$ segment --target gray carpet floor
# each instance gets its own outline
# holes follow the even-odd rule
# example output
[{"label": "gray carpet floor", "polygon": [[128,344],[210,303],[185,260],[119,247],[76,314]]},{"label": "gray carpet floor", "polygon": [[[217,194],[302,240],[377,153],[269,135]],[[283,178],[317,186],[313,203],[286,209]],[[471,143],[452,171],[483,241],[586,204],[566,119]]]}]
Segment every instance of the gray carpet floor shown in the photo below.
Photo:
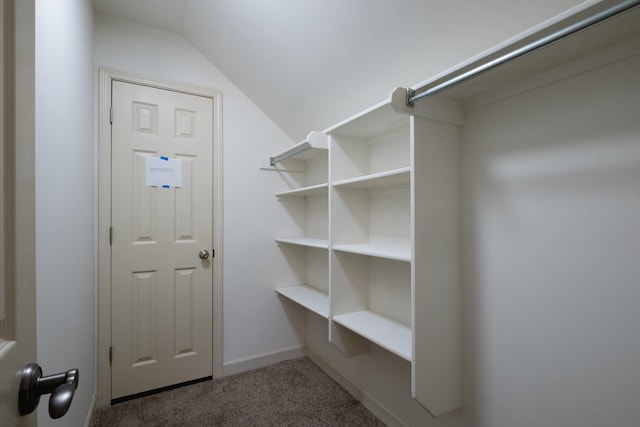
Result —
[{"label": "gray carpet floor", "polygon": [[113,426],[265,426],[337,426],[385,426],[358,401],[329,377],[306,357],[283,362],[264,368],[183,387],[132,400],[97,410],[92,421],[92,427]]}]

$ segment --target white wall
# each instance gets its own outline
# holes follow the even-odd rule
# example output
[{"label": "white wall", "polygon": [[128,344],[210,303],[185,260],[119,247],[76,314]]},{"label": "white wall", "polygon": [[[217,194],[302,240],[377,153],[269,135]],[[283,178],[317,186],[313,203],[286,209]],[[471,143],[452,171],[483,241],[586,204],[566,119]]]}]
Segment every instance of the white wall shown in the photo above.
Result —
[{"label": "white wall", "polygon": [[465,288],[465,409],[468,427],[527,427],[540,426],[585,427],[638,425],[637,405],[640,394],[640,285],[640,123],[638,119],[640,56],[470,112],[465,130],[465,231],[466,277]]},{"label": "white wall", "polygon": [[36,240],[37,308],[37,358],[45,376],[77,367],[80,374],[79,386],[70,409],[65,418],[55,421],[49,417],[47,406],[48,398],[44,397],[39,407],[39,425],[83,425],[96,389],[94,244],[93,159],[93,75],[92,60],[93,38],[93,10],[88,0],[36,0]]},{"label": "white wall", "polygon": [[365,109],[385,98],[396,87],[414,84],[446,69],[580,2],[580,0],[485,0],[481,1],[459,0],[306,0],[279,0],[274,6],[273,2],[190,0],[186,18],[189,23],[184,32],[186,37],[208,57],[261,108],[294,139],[301,139],[312,130],[321,130]]},{"label": "white wall", "polygon": [[222,90],[224,189],[224,246],[222,252],[216,247],[216,253],[224,256],[224,354],[225,372],[232,370],[234,364],[262,355],[301,345],[301,338],[293,325],[304,320],[299,314],[291,320],[284,311],[273,289],[283,271],[289,270],[284,260],[277,252],[273,238],[280,209],[273,194],[282,181],[276,173],[261,171],[258,167],[258,157],[272,154],[294,143],[199,52],[183,38],[177,35],[97,14],[96,19],[95,46],[95,65],[213,88]]}]

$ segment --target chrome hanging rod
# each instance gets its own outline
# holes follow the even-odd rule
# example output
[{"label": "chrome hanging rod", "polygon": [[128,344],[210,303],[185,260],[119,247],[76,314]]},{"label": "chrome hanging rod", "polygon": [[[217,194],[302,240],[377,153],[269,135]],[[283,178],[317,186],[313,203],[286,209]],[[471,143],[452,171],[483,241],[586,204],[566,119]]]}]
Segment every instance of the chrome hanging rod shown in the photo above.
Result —
[{"label": "chrome hanging rod", "polygon": [[546,46],[568,36],[606,20],[640,5],[640,0],[629,0],[622,1],[613,6],[579,21],[531,43],[507,53],[497,58],[480,65],[470,70],[416,94],[416,90],[412,89],[407,89],[407,105],[413,107],[415,103],[419,101],[462,83],[505,63]]},{"label": "chrome hanging rod", "polygon": [[309,142],[305,142],[300,144],[285,152],[278,156],[270,157],[270,165],[273,166],[282,161],[290,158],[296,155],[308,150],[312,148],[312,146]]}]

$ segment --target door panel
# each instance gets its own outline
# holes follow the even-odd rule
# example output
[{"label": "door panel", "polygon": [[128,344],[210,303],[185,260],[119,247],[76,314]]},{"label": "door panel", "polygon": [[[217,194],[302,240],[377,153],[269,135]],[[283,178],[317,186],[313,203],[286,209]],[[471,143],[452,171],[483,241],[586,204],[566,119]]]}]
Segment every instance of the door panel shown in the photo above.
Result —
[{"label": "door panel", "polygon": [[[112,128],[112,341],[113,351],[112,374],[112,399],[130,395],[212,375],[212,262],[198,258],[199,250],[212,248],[212,181],[213,101],[209,98],[115,81],[112,90],[113,121]],[[182,188],[149,187],[145,185],[146,157],[162,157],[182,160]]]}]

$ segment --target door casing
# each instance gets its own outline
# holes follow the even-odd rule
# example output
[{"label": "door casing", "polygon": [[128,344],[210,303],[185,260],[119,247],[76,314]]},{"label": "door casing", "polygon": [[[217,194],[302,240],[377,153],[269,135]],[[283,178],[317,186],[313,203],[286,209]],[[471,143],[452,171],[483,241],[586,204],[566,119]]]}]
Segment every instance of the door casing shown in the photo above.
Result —
[{"label": "door casing", "polygon": [[5,222],[4,236],[0,243],[5,246],[5,265],[0,274],[5,275],[4,330],[0,337],[0,419],[4,425],[24,427],[37,425],[37,410],[26,416],[20,416],[18,412],[18,393],[20,381],[20,373],[27,363],[36,362],[37,325],[36,320],[36,272],[34,256],[36,252],[35,205],[35,76],[35,1],[4,0],[0,2],[3,12],[0,16],[4,21],[2,26],[3,59],[0,63],[2,83],[0,113],[3,117],[0,131],[4,140],[0,145],[0,161],[4,162],[3,177],[0,182],[4,186],[3,203],[4,215],[0,215]]},{"label": "door casing", "polygon": [[213,102],[213,246],[216,255],[212,258],[213,265],[213,356],[212,365],[214,379],[223,375],[223,345],[222,282],[223,278],[222,269],[223,264],[222,235],[222,194],[223,188],[222,175],[222,92],[218,90],[163,80],[101,67],[99,81],[99,163],[98,186],[98,369],[98,408],[111,405],[111,369],[109,357],[111,342],[111,254],[109,237],[111,222],[111,95],[112,80],[120,81],[211,98]]}]

